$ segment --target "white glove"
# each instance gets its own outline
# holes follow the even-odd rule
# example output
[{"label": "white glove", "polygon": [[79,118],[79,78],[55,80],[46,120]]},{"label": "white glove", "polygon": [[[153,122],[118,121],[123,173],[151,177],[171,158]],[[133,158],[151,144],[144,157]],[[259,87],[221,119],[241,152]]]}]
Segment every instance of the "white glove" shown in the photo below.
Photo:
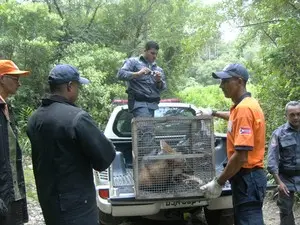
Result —
[{"label": "white glove", "polygon": [[209,199],[213,199],[219,197],[221,194],[222,190],[222,186],[217,182],[217,178],[214,178],[213,180],[206,184],[200,187],[200,190],[204,192],[204,197]]},{"label": "white glove", "polygon": [[199,108],[201,109],[197,109],[196,112],[196,116],[205,115],[212,116],[213,110],[210,108]]}]

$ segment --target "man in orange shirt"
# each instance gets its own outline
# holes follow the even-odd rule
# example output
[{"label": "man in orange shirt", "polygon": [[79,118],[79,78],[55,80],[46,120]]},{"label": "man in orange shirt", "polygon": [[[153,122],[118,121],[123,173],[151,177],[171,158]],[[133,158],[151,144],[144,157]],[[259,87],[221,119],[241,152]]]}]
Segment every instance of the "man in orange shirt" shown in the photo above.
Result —
[{"label": "man in orange shirt", "polygon": [[221,79],[220,87],[227,98],[231,98],[234,104],[231,108],[229,112],[224,112],[212,111],[212,115],[221,118],[228,120],[227,135],[227,150],[228,162],[220,176],[200,188],[204,191],[205,198],[216,198],[220,196],[222,191],[222,187],[228,179],[231,183],[233,202],[235,225],[263,225],[262,205],[265,195],[267,182],[265,173],[263,169],[263,162],[265,150],[265,121],[263,112],[257,100],[251,97],[251,93],[247,92],[246,86],[249,76],[248,72],[245,67],[240,64],[230,64],[223,69],[223,71],[213,73],[212,76],[217,79]]}]

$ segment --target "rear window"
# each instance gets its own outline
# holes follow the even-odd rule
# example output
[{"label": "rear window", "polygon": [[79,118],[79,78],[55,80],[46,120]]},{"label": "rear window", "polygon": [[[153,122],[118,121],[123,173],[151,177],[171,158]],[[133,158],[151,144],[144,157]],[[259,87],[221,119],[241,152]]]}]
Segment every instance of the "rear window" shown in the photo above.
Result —
[{"label": "rear window", "polygon": [[[120,111],[116,117],[116,119],[113,126],[113,131],[117,136],[122,137],[131,137],[131,121],[133,117],[131,113],[129,113],[127,109],[124,109]],[[155,111],[154,117],[159,117],[178,116],[191,117],[195,116],[195,112],[196,111],[191,108],[177,107],[161,107]]]}]

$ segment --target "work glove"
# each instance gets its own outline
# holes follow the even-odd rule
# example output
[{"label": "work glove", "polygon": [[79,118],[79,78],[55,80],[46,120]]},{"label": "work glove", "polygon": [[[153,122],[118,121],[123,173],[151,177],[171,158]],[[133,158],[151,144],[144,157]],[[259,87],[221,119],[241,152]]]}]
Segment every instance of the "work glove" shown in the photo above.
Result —
[{"label": "work glove", "polygon": [[206,184],[200,187],[200,190],[203,191],[205,199],[206,198],[211,199],[218,198],[221,194],[222,190],[222,186],[217,182],[217,178],[214,178],[213,180]]},{"label": "work glove", "polygon": [[196,116],[205,115],[212,116],[213,112],[214,111],[210,108],[200,108],[196,110]]}]

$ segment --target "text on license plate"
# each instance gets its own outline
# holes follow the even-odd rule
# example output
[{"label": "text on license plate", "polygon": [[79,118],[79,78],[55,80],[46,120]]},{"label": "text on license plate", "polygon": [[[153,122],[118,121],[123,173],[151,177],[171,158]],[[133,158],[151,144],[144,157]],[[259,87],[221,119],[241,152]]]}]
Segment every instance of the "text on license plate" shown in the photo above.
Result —
[{"label": "text on license plate", "polygon": [[180,208],[184,207],[201,206],[209,204],[206,202],[208,201],[193,200],[181,201],[177,200],[179,201],[174,200],[176,201],[168,201],[163,203],[163,208]]}]

